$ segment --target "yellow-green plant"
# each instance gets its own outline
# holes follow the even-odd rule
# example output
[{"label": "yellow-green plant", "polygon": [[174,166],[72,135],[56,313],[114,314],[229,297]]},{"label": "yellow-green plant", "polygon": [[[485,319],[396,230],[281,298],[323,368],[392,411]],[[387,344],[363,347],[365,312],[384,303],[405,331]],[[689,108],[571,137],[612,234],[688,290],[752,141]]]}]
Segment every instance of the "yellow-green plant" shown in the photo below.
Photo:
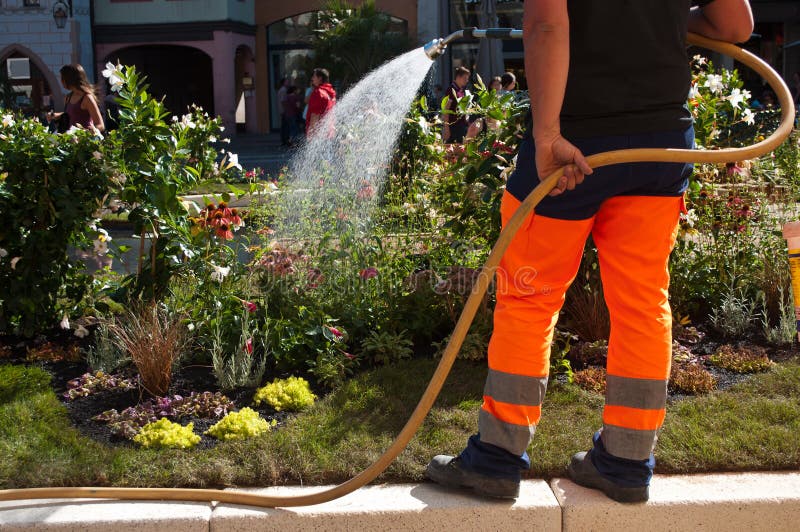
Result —
[{"label": "yellow-green plant", "polygon": [[228,414],[221,420],[206,431],[207,434],[224,441],[249,438],[258,436],[268,431],[277,424],[274,420],[271,423],[262,418],[257,412],[247,407],[246,407],[237,412],[232,412]]},{"label": "yellow-green plant", "polygon": [[186,449],[194,447],[202,438],[193,432],[193,422],[184,427],[178,423],[173,423],[166,418],[162,418],[144,426],[138,434],[132,439],[136,442],[146,448],[179,448]]},{"label": "yellow-green plant", "polygon": [[253,400],[255,405],[265,402],[271,406],[277,411],[285,410],[290,411],[300,411],[313,404],[316,397],[311,391],[309,383],[305,379],[293,376],[286,379],[276,379],[271,383],[257,390]]}]

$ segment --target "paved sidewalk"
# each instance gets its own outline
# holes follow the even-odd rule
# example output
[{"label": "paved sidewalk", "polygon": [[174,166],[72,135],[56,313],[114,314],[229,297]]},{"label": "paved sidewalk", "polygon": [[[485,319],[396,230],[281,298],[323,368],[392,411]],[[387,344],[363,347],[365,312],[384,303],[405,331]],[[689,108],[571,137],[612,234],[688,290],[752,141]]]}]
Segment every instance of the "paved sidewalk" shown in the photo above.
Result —
[{"label": "paved sidewalk", "polygon": [[[371,485],[336,500],[315,506],[270,509],[208,502],[81,500],[37,500],[0,502],[0,529],[4,532],[32,531],[195,532],[223,532],[311,530],[351,531],[442,530],[463,532],[497,530],[590,531],[734,531],[795,532],[800,529],[800,472],[784,472],[659,476],[654,478],[648,503],[620,505],[596,491],[583,488],[565,479],[523,481],[518,500],[489,500],[442,488],[432,483],[401,485]],[[274,487],[242,491],[284,496],[307,494],[323,489],[319,487]]]},{"label": "paved sidewalk", "polygon": [[266,175],[277,176],[281,168],[287,164],[291,157],[293,150],[281,146],[279,133],[261,134],[240,133],[231,137],[231,143],[218,146],[238,155],[239,162],[246,171],[258,167],[262,168]]}]

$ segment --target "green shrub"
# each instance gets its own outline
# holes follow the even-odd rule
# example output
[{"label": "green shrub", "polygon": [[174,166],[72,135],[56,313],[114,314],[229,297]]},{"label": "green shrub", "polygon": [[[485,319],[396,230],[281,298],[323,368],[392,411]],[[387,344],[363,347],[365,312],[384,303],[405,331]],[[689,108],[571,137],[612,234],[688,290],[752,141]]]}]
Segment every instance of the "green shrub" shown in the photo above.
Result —
[{"label": "green shrub", "polygon": [[373,331],[362,342],[362,354],[369,360],[378,364],[390,364],[405,359],[410,358],[413,354],[413,343],[407,336],[407,331],[402,331],[398,333],[387,331]]},{"label": "green shrub", "polygon": [[65,134],[53,135],[37,120],[20,119],[4,114],[0,130],[0,208],[4,221],[0,227],[0,330],[29,337],[55,326],[63,316],[79,305],[90,285],[91,278],[82,272],[81,265],[67,256],[69,246],[88,247],[97,231],[91,228],[94,212],[99,208],[111,182],[101,142],[86,130],[76,129]]},{"label": "green shrub", "polygon": [[754,346],[747,348],[736,349],[730,345],[723,345],[709,359],[715,366],[738,373],[753,373],[765,371],[771,368],[774,363],[769,359],[764,349]]},{"label": "green shrub", "polygon": [[738,338],[745,334],[752,325],[755,317],[755,303],[747,299],[742,291],[738,291],[731,287],[723,297],[721,305],[713,310],[711,317],[711,321],[714,328],[728,338]]},{"label": "green shrub", "polygon": [[182,426],[178,423],[174,423],[165,418],[162,418],[157,421],[145,425],[133,439],[136,442],[146,448],[179,448],[186,449],[194,447],[202,438],[193,432],[193,423],[190,423],[186,426]]},{"label": "green shrub", "polygon": [[257,390],[253,402],[255,406],[265,402],[271,406],[277,411],[287,410],[290,411],[300,411],[313,404],[316,397],[311,391],[309,384],[305,379],[292,376],[287,379],[276,379],[271,383]]},{"label": "green shrub", "polygon": [[49,373],[39,368],[14,365],[0,365],[0,404],[12,401],[16,397],[21,395],[28,396],[44,391],[49,390],[51,377]]},{"label": "green shrub", "polygon": [[87,349],[86,360],[88,365],[95,371],[101,371],[105,373],[111,373],[131,361],[129,356],[115,343],[114,336],[111,331],[111,326],[113,323],[113,319],[109,320],[101,320],[95,332],[94,340],[94,344]]},{"label": "green shrub", "polygon": [[237,412],[232,412],[228,414],[221,420],[206,431],[207,434],[224,441],[256,437],[269,431],[277,422],[269,423],[264,419],[255,411],[246,407]]},{"label": "green shrub", "polygon": [[797,334],[796,317],[793,302],[793,296],[790,290],[787,298],[784,294],[783,287],[779,286],[776,300],[777,312],[778,316],[777,321],[777,325],[773,327],[770,322],[767,302],[764,303],[761,315],[762,330],[765,338],[769,344],[778,346],[792,344]]}]

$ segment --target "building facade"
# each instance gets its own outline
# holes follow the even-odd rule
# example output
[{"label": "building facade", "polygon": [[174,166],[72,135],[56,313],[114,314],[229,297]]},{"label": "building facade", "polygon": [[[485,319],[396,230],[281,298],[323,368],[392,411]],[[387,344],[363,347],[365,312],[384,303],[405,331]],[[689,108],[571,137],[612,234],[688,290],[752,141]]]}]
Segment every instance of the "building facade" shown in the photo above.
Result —
[{"label": "building facade", "polygon": [[153,95],[164,96],[167,108],[174,114],[184,114],[190,104],[201,105],[210,115],[219,115],[228,131],[256,131],[257,112],[253,90],[255,39],[256,29],[254,25],[255,0],[94,0],[94,33],[96,66],[98,70],[107,62],[133,65],[147,76]]},{"label": "building facade", "polygon": [[83,65],[90,80],[94,79],[93,49],[91,34],[91,0],[0,0],[0,68],[18,95],[14,105],[30,116],[42,116],[48,109],[63,110],[65,92],[60,82],[59,71],[64,64],[79,63]]},{"label": "building facade", "polygon": [[[175,114],[185,113],[187,106],[195,102],[212,114],[220,115],[229,131],[266,133],[280,128],[276,88],[281,77],[289,77],[301,90],[307,86],[310,70],[314,65],[312,45],[314,14],[322,8],[325,0],[0,0],[0,66],[20,93],[18,107],[34,114],[50,106],[59,111],[63,106],[64,91],[57,73],[63,64],[81,62],[91,80],[98,81],[103,92],[107,87],[97,76],[106,62],[130,64],[148,76],[153,94],[165,96],[167,107]],[[376,0],[377,9],[391,16],[394,30],[406,32],[413,42],[420,45],[466,27],[522,27],[523,0]],[[773,65],[788,81],[800,68],[800,2],[796,0],[751,0],[756,20],[755,36],[744,46]],[[451,44],[447,53],[437,60],[432,83],[447,86],[455,66],[466,66],[486,80],[507,70],[516,73],[521,88],[525,88],[522,41],[518,40],[500,41],[462,39]],[[754,95],[760,97],[761,83],[743,68],[741,73]],[[730,68],[736,66],[729,59],[711,56],[718,63]],[[350,0],[356,6],[362,0]]]}]

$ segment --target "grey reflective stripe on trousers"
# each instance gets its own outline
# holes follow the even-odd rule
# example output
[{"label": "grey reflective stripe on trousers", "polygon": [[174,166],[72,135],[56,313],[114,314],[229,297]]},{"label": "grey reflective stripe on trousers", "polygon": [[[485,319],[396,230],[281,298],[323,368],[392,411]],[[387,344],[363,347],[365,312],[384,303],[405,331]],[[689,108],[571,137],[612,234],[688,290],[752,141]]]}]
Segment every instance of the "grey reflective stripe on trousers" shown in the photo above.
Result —
[{"label": "grey reflective stripe on trousers", "polygon": [[606,375],[606,404],[614,406],[621,406],[642,409],[665,409],[667,394],[667,380],[662,380],[627,378],[614,375]]},{"label": "grey reflective stripe on trousers", "polygon": [[657,431],[653,430],[643,430],[631,429],[608,424],[604,424],[601,434],[601,438],[604,446],[607,452],[615,456],[632,460],[646,460],[652,452],[656,442],[657,436]]},{"label": "grey reflective stripe on trousers", "polygon": [[[534,377],[512,374],[490,369],[487,378],[484,389],[484,396],[488,396],[498,402],[523,406],[541,406],[547,387],[547,377]],[[535,431],[535,425],[520,425],[503,421],[481,408],[479,416],[479,430],[481,441],[495,445],[517,455],[521,455],[527,448]]]},{"label": "grey reflective stripe on trousers", "polygon": [[[607,375],[606,405],[619,406],[648,410],[661,410],[665,408],[667,393],[667,380],[661,380],[628,378],[614,375]],[[611,454],[618,457],[635,460],[643,460],[648,458],[654,447],[657,436],[657,430],[642,430],[604,424],[601,437],[606,450]]]}]

